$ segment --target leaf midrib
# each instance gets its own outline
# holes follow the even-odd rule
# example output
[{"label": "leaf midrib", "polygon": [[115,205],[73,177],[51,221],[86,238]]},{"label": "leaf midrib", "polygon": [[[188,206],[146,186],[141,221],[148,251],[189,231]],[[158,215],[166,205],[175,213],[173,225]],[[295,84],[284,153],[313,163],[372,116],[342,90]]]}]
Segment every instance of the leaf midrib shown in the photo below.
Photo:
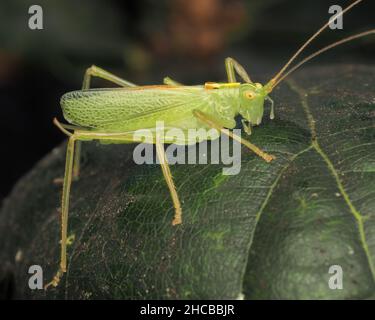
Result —
[{"label": "leaf midrib", "polygon": [[[285,166],[281,169],[274,182],[270,187],[265,199],[256,215],[256,220],[249,247],[250,252],[257,226],[262,214],[279,182],[284,173],[297,158],[301,155],[312,149],[316,151],[326,164],[336,183],[338,189],[350,211],[357,223],[360,241],[366,257],[372,276],[372,280],[375,281],[375,268],[373,260],[370,253],[366,238],[364,227],[364,216],[356,208],[353,204],[340,179],[338,172],[328,156],[321,147],[318,140],[318,136],[315,124],[316,122],[309,107],[305,90],[297,85],[293,80],[288,80],[287,82],[290,88],[297,93],[299,97],[306,116],[311,136],[310,145],[292,156]],[[242,279],[245,274],[248,263],[248,257],[246,258]],[[241,288],[241,292],[243,292],[243,288]]]},{"label": "leaf midrib", "polygon": [[326,163],[327,167],[335,180],[337,187],[355,220],[356,220],[361,244],[366,256],[372,276],[373,281],[375,281],[375,269],[374,262],[370,253],[366,238],[364,227],[364,217],[356,207],[355,207],[346,191],[342,182],[340,179],[338,172],[329,157],[324,151],[320,145],[319,142],[315,124],[316,122],[313,116],[308,103],[307,99],[307,95],[305,90],[297,85],[293,80],[289,80],[288,83],[291,89],[297,93],[300,99],[303,108],[305,112],[311,134],[310,148],[314,149],[324,161]]}]

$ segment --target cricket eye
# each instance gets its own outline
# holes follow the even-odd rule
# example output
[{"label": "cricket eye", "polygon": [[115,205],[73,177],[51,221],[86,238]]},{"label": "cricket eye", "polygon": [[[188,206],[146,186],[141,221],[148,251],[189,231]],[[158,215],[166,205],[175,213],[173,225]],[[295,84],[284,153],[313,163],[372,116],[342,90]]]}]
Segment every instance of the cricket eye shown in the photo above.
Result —
[{"label": "cricket eye", "polygon": [[250,91],[246,91],[244,94],[245,97],[249,99],[253,99],[255,95]]}]

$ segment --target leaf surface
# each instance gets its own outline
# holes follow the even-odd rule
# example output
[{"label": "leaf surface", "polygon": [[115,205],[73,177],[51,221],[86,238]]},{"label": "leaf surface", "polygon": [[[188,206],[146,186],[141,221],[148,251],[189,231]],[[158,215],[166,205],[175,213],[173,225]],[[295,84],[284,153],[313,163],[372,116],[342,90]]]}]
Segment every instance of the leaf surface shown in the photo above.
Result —
[{"label": "leaf surface", "polygon": [[[53,179],[63,175],[65,146],[55,149],[18,183],[4,204],[0,216],[0,270],[11,270],[15,276],[18,297],[49,298],[201,299],[235,299],[244,295],[246,299],[340,299],[369,298],[374,295],[375,251],[375,68],[363,66],[336,67],[307,69],[272,93],[276,106],[276,120],[264,120],[261,126],[254,129],[251,141],[278,157],[269,165],[243,148],[240,175],[222,176],[223,165],[175,165],[171,167],[182,203],[184,222],[182,226],[172,227],[173,207],[159,165],[135,165],[132,156],[134,145],[110,145],[84,144],[85,158],[80,179],[72,184],[69,235],[74,239],[68,249],[68,271],[59,287],[46,292],[29,290],[27,270],[31,264],[43,266],[45,281],[49,281],[58,266],[59,246],[59,200],[61,187],[53,184]],[[329,289],[330,266],[339,265],[343,272],[343,290]]]}]

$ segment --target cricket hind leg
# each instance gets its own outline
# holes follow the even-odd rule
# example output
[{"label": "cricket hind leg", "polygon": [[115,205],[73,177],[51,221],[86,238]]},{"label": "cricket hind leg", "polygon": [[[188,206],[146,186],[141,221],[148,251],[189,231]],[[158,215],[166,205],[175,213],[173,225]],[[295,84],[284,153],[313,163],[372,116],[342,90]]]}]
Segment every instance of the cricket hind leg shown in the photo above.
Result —
[{"label": "cricket hind leg", "polygon": [[66,156],[65,172],[64,176],[63,189],[62,201],[61,206],[61,245],[60,262],[60,266],[58,270],[53,278],[44,288],[46,289],[51,286],[56,287],[59,283],[61,278],[66,271],[66,264],[67,260],[66,256],[67,248],[67,234],[68,220],[69,204],[70,192],[73,174],[73,166],[75,145],[76,139],[74,135],[71,135],[68,141]]},{"label": "cricket hind leg", "polygon": [[[67,146],[66,161],[64,179],[61,212],[61,245],[60,266],[53,279],[44,287],[46,289],[51,286],[56,287],[59,283],[63,275],[66,271],[67,265],[67,235],[70,192],[71,188],[73,172],[73,163],[75,156],[75,144],[81,140],[87,141],[94,140],[113,142],[119,143],[124,142],[142,142],[142,140],[135,140],[133,133],[126,132],[122,133],[111,133],[107,134],[103,133],[87,132],[78,130],[71,134],[70,135]],[[181,207],[179,199],[167,161],[164,149],[161,143],[156,141],[157,153],[162,168],[163,174],[169,188],[175,209],[175,215],[172,224],[175,225],[181,223]],[[66,130],[58,123],[62,130]]]},{"label": "cricket hind leg", "polygon": [[246,83],[252,83],[252,82],[249,76],[241,64],[240,64],[234,59],[228,56],[225,60],[225,66],[229,83],[237,82],[236,81],[235,71]]},{"label": "cricket hind leg", "polygon": [[[81,134],[80,131],[76,131],[72,134],[65,130],[65,127],[70,127],[61,124],[56,120],[55,124],[64,132],[69,135],[69,138],[67,146],[65,170],[63,182],[63,190],[61,208],[61,244],[60,263],[59,268],[52,280],[48,284],[43,287],[46,291],[50,286],[57,287],[63,275],[66,271],[67,265],[67,236],[68,220],[70,197],[71,184],[73,179],[75,152],[77,150],[76,145],[83,137],[87,138],[83,140],[98,139],[98,141],[101,136],[99,134],[91,133],[87,133],[87,135]],[[128,137],[124,139],[127,141],[132,138]],[[123,138],[119,138],[115,138],[120,140]]]},{"label": "cricket hind leg", "polygon": [[[82,90],[90,89],[91,85],[91,78],[96,77],[104,79],[116,84],[122,87],[134,87],[138,85],[123,79],[103,69],[94,65],[90,66],[92,67],[87,68],[84,77],[82,86]],[[73,168],[73,178],[74,180],[78,179],[80,171],[81,157],[81,152],[82,148],[81,141],[76,141],[76,147]]]},{"label": "cricket hind leg", "polygon": [[220,131],[235,140],[239,142],[245,146],[257,155],[267,162],[270,162],[276,158],[276,157],[265,152],[255,145],[246,140],[241,138],[241,137],[234,134],[234,133],[227,129],[223,127],[208,115],[205,113],[198,110],[193,110],[193,114],[196,118],[210,127]]}]

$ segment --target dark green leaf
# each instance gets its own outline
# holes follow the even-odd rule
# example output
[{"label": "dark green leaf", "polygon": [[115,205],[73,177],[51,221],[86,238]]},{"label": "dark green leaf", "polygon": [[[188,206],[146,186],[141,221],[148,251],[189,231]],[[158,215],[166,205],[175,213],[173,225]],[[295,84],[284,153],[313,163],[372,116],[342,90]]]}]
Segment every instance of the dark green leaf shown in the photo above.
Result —
[{"label": "dark green leaf", "polygon": [[[243,148],[240,175],[222,176],[222,165],[176,165],[171,167],[183,206],[184,224],[172,227],[173,208],[160,168],[156,165],[135,165],[132,159],[133,145],[98,146],[94,143],[85,143],[85,160],[80,179],[72,187],[69,233],[76,238],[68,249],[69,259],[68,271],[59,287],[47,292],[30,290],[27,285],[29,265],[38,264],[44,268],[45,281],[50,280],[58,265],[59,247],[59,200],[61,187],[53,184],[53,179],[62,176],[64,164],[64,146],[57,148],[20,181],[4,204],[0,217],[0,270],[13,270],[18,296],[37,298],[137,298],[144,299],[237,298],[244,294],[246,299],[370,298],[374,296],[375,254],[375,68],[347,66],[307,69],[272,94],[276,104],[276,120],[268,120],[254,130],[250,140],[277,156],[277,160],[269,165]],[[331,265],[340,265],[343,270],[343,290],[331,290],[328,285]]]}]

